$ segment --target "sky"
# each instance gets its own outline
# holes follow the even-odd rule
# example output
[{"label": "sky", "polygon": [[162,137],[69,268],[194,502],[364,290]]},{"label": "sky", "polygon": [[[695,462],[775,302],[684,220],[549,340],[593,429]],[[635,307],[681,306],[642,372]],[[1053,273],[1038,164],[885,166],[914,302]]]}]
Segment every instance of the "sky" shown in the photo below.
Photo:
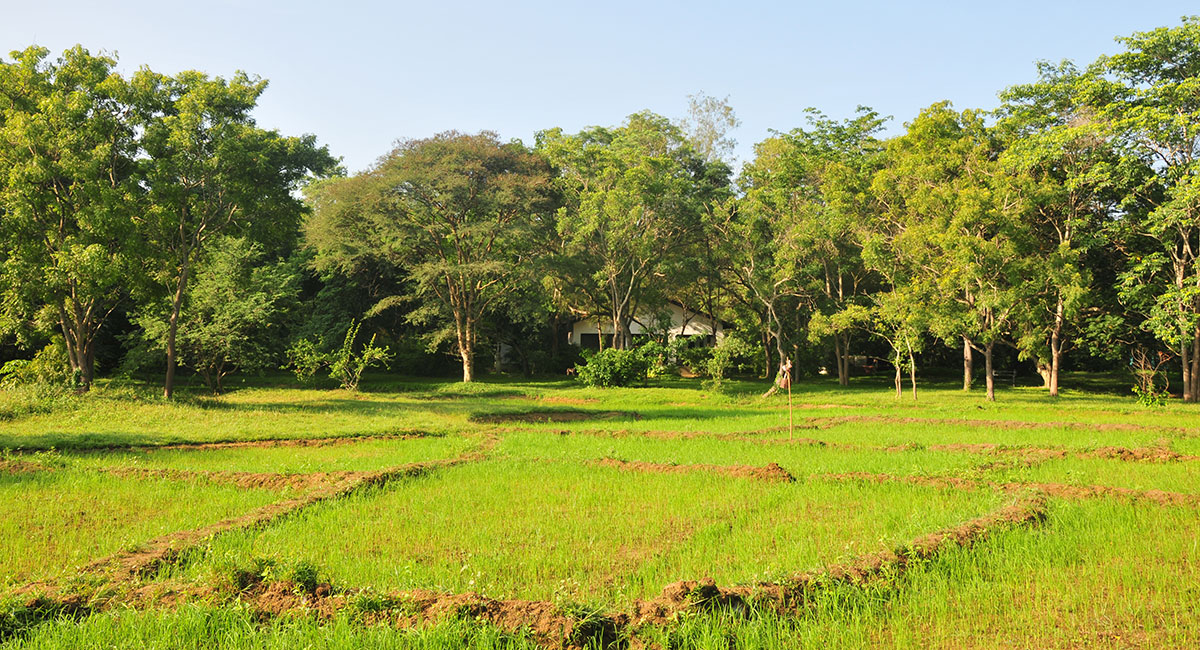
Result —
[{"label": "sky", "polygon": [[607,1],[409,2],[220,0],[190,1],[0,0],[0,56],[36,43],[56,54],[78,43],[95,53],[115,54],[126,75],[144,66],[168,74],[191,68],[225,78],[240,70],[270,81],[255,113],[259,125],[288,135],[315,134],[352,173],[368,167],[398,139],[420,138],[451,129],[466,132],[488,130],[532,144],[537,131],[558,126],[571,133],[593,125],[616,126],[629,114],[646,109],[675,119],[685,117],[690,93],[726,97],[743,123],[735,132],[738,160],[752,159],[753,145],[777,131],[804,126],[804,109],[812,106],[837,119],[850,117],[861,104],[894,118],[887,131],[894,135],[925,106],[948,99],[958,108],[994,108],[1001,89],[1036,79],[1035,61],[1071,59],[1082,65],[1122,49],[1115,37],[1179,23],[1181,16],[1200,13],[1200,5],[1194,1],[1012,0],[1005,2],[806,2]]}]

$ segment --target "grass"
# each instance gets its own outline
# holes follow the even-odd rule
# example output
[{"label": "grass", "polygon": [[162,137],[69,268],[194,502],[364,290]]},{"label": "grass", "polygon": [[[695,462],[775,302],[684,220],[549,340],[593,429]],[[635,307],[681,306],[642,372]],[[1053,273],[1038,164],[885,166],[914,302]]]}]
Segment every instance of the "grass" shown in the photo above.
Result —
[{"label": "grass", "polygon": [[159,535],[182,529],[194,528],[254,509],[279,498],[279,494],[264,490],[246,490],[198,481],[181,482],[158,479],[121,478],[96,471],[62,469],[24,474],[0,474],[0,572],[0,584],[10,588],[17,584],[69,576],[83,564],[121,550],[136,547]]},{"label": "grass", "polygon": [[200,471],[220,471],[298,473],[377,470],[412,463],[435,460],[457,456],[477,444],[477,440],[464,436],[440,436],[401,440],[388,439],[378,440],[365,439],[333,445],[268,447],[250,450],[235,447],[197,450],[152,448],[74,455],[80,465],[98,467],[135,467]]},{"label": "grass", "polygon": [[[83,396],[0,393],[0,446],[13,450],[4,462],[37,461],[53,469],[25,474],[16,464],[0,474],[0,575],[9,588],[30,580],[67,580],[86,562],[171,531],[190,529],[293,495],[192,480],[123,478],[97,470],[124,468],[292,473],[379,469],[458,456],[488,444],[487,459],[367,488],[305,508],[264,526],[226,531],[131,585],[212,585],[223,570],[268,557],[283,566],[314,566],[320,578],[346,589],[468,591],[615,611],[678,580],[711,577],[723,585],[770,581],[889,548],[995,509],[1016,497],[999,491],[938,489],[902,482],[834,481],[823,475],[855,472],[976,478],[998,482],[1066,483],[1200,494],[1200,459],[1154,463],[1069,455],[1016,466],[1021,457],[945,445],[984,444],[1083,451],[1109,446],[1162,447],[1200,456],[1199,407],[1174,402],[1162,408],[1141,407],[1104,376],[1069,376],[1057,401],[1033,387],[1002,388],[994,405],[949,383],[924,385],[918,402],[894,400],[884,378],[856,378],[847,389],[827,380],[799,382],[793,392],[797,427],[790,443],[785,397],[762,400],[763,382],[734,381],[720,394],[703,391],[698,381],[662,380],[641,388],[592,390],[573,383],[491,379],[473,384],[381,378],[360,394],[255,381],[220,397],[192,394],[167,404],[152,386],[110,382]],[[666,626],[636,630],[638,638],[664,648],[925,647],[1194,647],[1200,644],[1200,510],[1102,498],[1080,501],[1051,498],[1047,522],[1001,531],[966,547],[952,548],[869,586],[827,584],[789,614],[692,613]],[[189,597],[178,608],[110,611],[50,620],[10,638],[9,647],[281,647],[534,648],[529,635],[455,618],[413,630],[366,626],[341,614],[322,622],[308,615],[267,618],[235,601]],[[596,465],[605,458],[668,464],[780,465],[798,479],[795,483],[769,483],[712,472],[646,473]],[[355,439],[330,445],[185,449],[130,448],[139,445],[329,437]],[[584,412],[568,422],[503,421],[499,414]],[[408,432],[430,434],[408,439],[376,437]]]},{"label": "grass", "polygon": [[523,635],[507,633],[496,628],[464,620],[451,620],[432,627],[415,630],[399,630],[383,626],[363,626],[344,618],[329,624],[319,624],[311,619],[280,619],[264,623],[246,608],[221,608],[186,606],[177,611],[141,611],[125,610],[107,614],[89,616],[78,621],[64,620],[48,623],[31,636],[16,638],[8,647],[29,650],[60,648],[94,648],[143,650],[289,650],[300,648],[320,648],[326,650],[481,650],[499,648],[506,650],[536,650],[541,647]]},{"label": "grass", "polygon": [[631,599],[656,595],[667,583],[709,575],[728,583],[776,579],[857,553],[885,550],[920,533],[945,527],[995,507],[999,497],[989,492],[963,493],[894,485],[863,485],[817,482],[765,485],[759,481],[699,473],[676,475],[632,472],[574,464],[511,460],[462,466],[431,476],[314,507],[271,528],[224,535],[193,560],[192,576],[259,556],[316,563],[335,584],[365,586],[380,591],[423,589],[451,592],[475,591],[496,598],[602,602],[622,606]]}]

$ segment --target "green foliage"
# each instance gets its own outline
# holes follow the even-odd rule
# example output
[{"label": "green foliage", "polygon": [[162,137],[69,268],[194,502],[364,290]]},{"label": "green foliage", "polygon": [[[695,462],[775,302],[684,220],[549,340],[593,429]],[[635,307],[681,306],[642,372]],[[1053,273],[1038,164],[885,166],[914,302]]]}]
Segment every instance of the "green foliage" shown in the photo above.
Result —
[{"label": "green foliage", "polygon": [[311,382],[319,370],[328,364],[328,354],[321,351],[317,342],[311,339],[301,339],[294,342],[286,351],[287,363],[283,368],[292,370],[298,380],[305,383]]},{"label": "green foliage", "polygon": [[375,346],[376,335],[373,334],[367,344],[356,353],[353,348],[362,323],[353,323],[348,330],[342,346],[329,356],[330,377],[339,381],[343,389],[351,391],[356,391],[363,374],[368,367],[375,365],[386,365],[391,357],[387,346]]},{"label": "green foliage", "polygon": [[1144,406],[1151,407],[1160,407],[1164,405],[1171,394],[1166,390],[1158,389],[1151,385],[1145,388],[1142,384],[1137,384],[1131,389],[1137,397],[1138,403]]},{"label": "green foliage", "polygon": [[351,274],[373,264],[406,275],[414,283],[414,296],[393,295],[377,300],[369,316],[402,305],[414,306],[408,315],[411,321],[433,326],[434,342],[452,342],[463,363],[463,381],[474,380],[474,355],[481,321],[513,286],[516,278],[529,270],[526,261],[534,244],[529,234],[537,216],[550,210],[550,168],[518,142],[501,143],[497,135],[487,131],[473,136],[448,131],[428,139],[403,141],[373,169],[350,178],[325,182],[311,187],[309,194],[316,211],[305,226],[305,239],[316,251],[319,268]]},{"label": "green foliage", "polygon": [[71,366],[79,370],[84,387],[92,382],[96,335],[137,276],[139,245],[135,224],[141,208],[135,130],[133,122],[135,95],[129,83],[115,71],[116,61],[75,46],[53,62],[45,48],[33,47],[14,53],[12,62],[0,59],[0,251],[0,334],[15,335],[20,342],[27,342],[38,332],[54,331],[64,335]]},{"label": "green foliage", "polygon": [[289,567],[286,573],[286,579],[292,582],[299,591],[306,593],[311,593],[315,592],[320,582],[320,575],[318,567],[314,563],[304,560],[299,560]]},{"label": "green foliage", "polygon": [[652,340],[639,346],[638,351],[647,364],[647,379],[660,378],[673,374],[676,366],[672,361],[672,352],[669,346],[664,346],[660,343]]},{"label": "green foliage", "polygon": [[[176,341],[180,361],[200,374],[212,392],[221,391],[223,378],[234,371],[253,372],[277,365],[281,327],[286,315],[296,306],[299,272],[289,261],[273,261],[266,258],[261,246],[243,238],[228,237],[213,242],[195,269],[190,289],[182,307]],[[156,350],[166,350],[169,335],[168,316],[172,305],[163,301],[143,311],[138,319],[148,343]]]},{"label": "green foliage", "polygon": [[711,355],[705,365],[709,379],[707,383],[710,389],[718,392],[722,390],[725,381],[732,370],[745,365],[747,357],[754,352],[754,347],[734,333],[727,333],[711,351]]},{"label": "green foliage", "polygon": [[651,364],[651,357],[643,349],[623,350],[613,348],[608,348],[589,355],[585,353],[585,364],[575,366],[578,379],[590,387],[619,387],[630,386],[646,380]]},{"label": "green foliage", "polygon": [[669,358],[674,367],[685,369],[698,376],[707,373],[707,363],[711,355],[711,348],[701,345],[695,345],[693,341],[686,337],[677,337],[668,342],[667,349]]},{"label": "green foliage", "polygon": [[61,338],[56,338],[40,350],[31,360],[12,360],[0,367],[0,388],[11,388],[19,386],[36,386],[52,389],[75,388],[78,384],[77,375],[70,370],[65,345]]},{"label": "green foliage", "polygon": [[712,201],[728,196],[728,167],[718,161],[708,162],[694,149],[682,131],[665,118],[647,111],[629,116],[624,124],[614,128],[594,127],[570,136],[555,128],[539,133],[537,150],[562,171],[554,181],[563,203],[555,215],[553,242],[556,288],[562,302],[589,314],[603,314],[614,327],[614,348],[627,349],[634,347],[629,323],[644,310],[664,303],[667,296],[682,289],[691,276],[703,240],[704,214]]}]

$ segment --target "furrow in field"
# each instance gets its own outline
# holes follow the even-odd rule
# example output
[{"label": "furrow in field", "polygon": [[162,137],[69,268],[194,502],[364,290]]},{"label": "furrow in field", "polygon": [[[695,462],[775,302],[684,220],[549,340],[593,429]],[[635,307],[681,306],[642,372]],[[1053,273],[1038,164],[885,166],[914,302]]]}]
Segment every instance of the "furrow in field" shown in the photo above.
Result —
[{"label": "furrow in field", "polygon": [[675,464],[629,461],[608,458],[593,462],[597,465],[628,471],[663,473],[679,473],[702,472],[715,473],[738,478],[749,478],[772,482],[794,482],[794,477],[778,464],[771,463],[765,466],[735,465],[683,464]]},{"label": "furrow in field", "polygon": [[805,418],[798,423],[797,427],[825,429],[846,424],[871,422],[893,424],[947,425],[1012,429],[1045,429],[1080,428],[1095,431],[1149,431],[1186,436],[1200,436],[1200,429],[1195,428],[1160,425],[1145,425],[1129,423],[1097,423],[1070,421],[1051,421],[1041,422],[1021,420],[1006,420],[975,418],[949,418],[873,415],[842,415]]},{"label": "furrow in field", "polygon": [[1157,490],[1139,490],[1115,486],[1095,485],[1077,485],[1042,482],[998,482],[981,479],[953,477],[918,476],[901,476],[873,473],[843,473],[839,474],[819,474],[812,477],[816,479],[879,482],[901,482],[927,486],[970,490],[986,488],[1008,491],[1037,490],[1051,496],[1073,499],[1112,497],[1134,502],[1149,503],[1166,506],[1195,507],[1200,506],[1200,494],[1190,494]]},{"label": "furrow in field", "polygon": [[244,488],[312,490],[329,484],[336,484],[369,476],[373,472],[363,471],[319,472],[309,473],[276,473],[163,469],[135,467],[103,467],[100,471],[122,477],[175,480],[179,481],[198,480],[235,485]]},{"label": "furrow in field", "polygon": [[51,470],[52,468],[46,465],[39,463],[27,461],[15,458],[0,459],[0,473],[5,474],[26,474]]}]

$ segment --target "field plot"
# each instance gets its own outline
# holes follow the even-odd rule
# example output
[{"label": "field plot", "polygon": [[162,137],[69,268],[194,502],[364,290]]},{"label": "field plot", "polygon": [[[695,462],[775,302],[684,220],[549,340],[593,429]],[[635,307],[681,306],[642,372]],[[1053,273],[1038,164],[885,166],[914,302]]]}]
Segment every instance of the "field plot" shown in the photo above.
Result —
[{"label": "field plot", "polygon": [[0,578],[8,589],[19,583],[60,578],[69,575],[85,564],[123,549],[135,547],[159,535],[187,528],[194,528],[245,512],[278,499],[280,495],[268,490],[213,484],[202,480],[174,481],[157,478],[128,478],[99,472],[61,467],[0,474],[0,533],[5,541],[0,547]]},{"label": "field plot", "polygon": [[855,553],[883,551],[919,534],[970,518],[997,506],[998,495],[872,484],[850,485],[821,482],[763,484],[762,479],[729,477],[705,471],[671,474],[552,462],[491,461],[458,467],[417,480],[360,493],[342,502],[321,504],[268,529],[225,535],[204,552],[221,567],[231,562],[248,565],[253,557],[272,557],[288,564],[300,559],[319,567],[335,584],[364,586],[383,591],[427,588],[451,593],[473,591],[498,599],[593,601],[626,605],[630,599],[655,596],[667,583],[707,575],[727,583],[755,582],[786,576],[796,567],[815,567]]},{"label": "field plot", "polygon": [[[1054,402],[1031,390],[1005,390],[996,406],[955,390],[927,390],[918,405],[894,402],[883,389],[867,385],[832,393],[820,385],[798,386],[796,427],[788,429],[785,401],[759,398],[753,383],[716,395],[686,381],[639,389],[583,390],[562,384],[505,382],[473,385],[397,384],[362,394],[263,388],[176,404],[142,402],[116,390],[3,422],[10,439],[66,441],[56,452],[10,452],[0,464],[0,507],[5,514],[0,566],[8,593],[0,634],[11,647],[657,647],[661,648],[926,647],[1194,647],[1200,640],[1200,493],[1192,407],[1145,409],[1125,399],[1067,395]],[[130,421],[121,423],[122,400],[132,401]]]}]

